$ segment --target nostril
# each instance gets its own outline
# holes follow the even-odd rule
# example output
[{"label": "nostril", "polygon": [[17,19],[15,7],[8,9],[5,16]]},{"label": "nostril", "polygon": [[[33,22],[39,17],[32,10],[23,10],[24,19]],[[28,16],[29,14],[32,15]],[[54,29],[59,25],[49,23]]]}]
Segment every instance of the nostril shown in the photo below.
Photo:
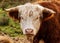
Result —
[{"label": "nostril", "polygon": [[26,29],[25,32],[30,34],[31,33],[34,31],[31,29]]}]

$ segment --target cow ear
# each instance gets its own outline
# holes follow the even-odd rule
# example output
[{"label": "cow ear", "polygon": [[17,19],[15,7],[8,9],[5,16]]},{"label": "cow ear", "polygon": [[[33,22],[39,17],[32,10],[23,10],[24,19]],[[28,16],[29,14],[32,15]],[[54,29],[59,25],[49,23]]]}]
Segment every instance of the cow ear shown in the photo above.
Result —
[{"label": "cow ear", "polygon": [[51,10],[52,9],[45,8],[43,11],[43,20],[46,21],[52,18],[53,16],[54,18],[55,11]]},{"label": "cow ear", "polygon": [[4,10],[8,12],[9,16],[13,18],[14,20],[18,20],[18,11],[17,7],[11,7],[13,8],[6,9]]}]

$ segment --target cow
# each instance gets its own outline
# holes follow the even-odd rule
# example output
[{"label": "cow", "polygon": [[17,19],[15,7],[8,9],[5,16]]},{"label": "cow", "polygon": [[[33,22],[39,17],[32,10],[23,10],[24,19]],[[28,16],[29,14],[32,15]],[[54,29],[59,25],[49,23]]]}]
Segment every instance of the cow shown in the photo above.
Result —
[{"label": "cow", "polygon": [[24,34],[28,37],[33,37],[33,41],[30,43],[39,43],[39,42],[41,39],[44,40],[44,43],[60,43],[60,3],[56,2],[41,2],[37,3],[27,3],[23,5],[18,6],[7,9],[4,10],[8,12],[9,12],[9,16],[15,19],[16,20],[18,20],[20,25],[23,32],[23,34]]}]

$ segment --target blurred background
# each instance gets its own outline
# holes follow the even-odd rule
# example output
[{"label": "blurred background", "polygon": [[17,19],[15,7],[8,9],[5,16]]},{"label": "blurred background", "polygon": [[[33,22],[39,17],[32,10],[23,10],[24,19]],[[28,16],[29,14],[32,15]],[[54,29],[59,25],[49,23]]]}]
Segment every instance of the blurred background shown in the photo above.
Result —
[{"label": "blurred background", "polygon": [[12,37],[19,36],[23,36],[23,33],[22,32],[19,24],[18,21],[14,22],[16,21],[12,20],[13,19],[9,17],[7,13],[7,12],[4,11],[4,9],[12,7],[23,4],[29,2],[34,2],[41,1],[39,2],[46,1],[54,1],[52,2],[56,1],[60,1],[60,0],[0,0],[0,34],[3,33]]}]

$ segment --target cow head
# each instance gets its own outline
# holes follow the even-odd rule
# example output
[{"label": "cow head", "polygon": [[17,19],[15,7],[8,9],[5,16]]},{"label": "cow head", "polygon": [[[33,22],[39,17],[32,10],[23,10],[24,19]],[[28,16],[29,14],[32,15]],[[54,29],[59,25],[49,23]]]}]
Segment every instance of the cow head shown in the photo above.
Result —
[{"label": "cow head", "polygon": [[23,34],[28,35],[36,35],[39,29],[40,29],[40,25],[41,25],[43,20],[44,21],[51,19],[54,15],[55,12],[52,10],[39,5],[40,4],[34,4],[29,3],[15,7],[7,9],[5,10],[8,11],[10,16],[20,21],[21,28],[23,32]]}]

